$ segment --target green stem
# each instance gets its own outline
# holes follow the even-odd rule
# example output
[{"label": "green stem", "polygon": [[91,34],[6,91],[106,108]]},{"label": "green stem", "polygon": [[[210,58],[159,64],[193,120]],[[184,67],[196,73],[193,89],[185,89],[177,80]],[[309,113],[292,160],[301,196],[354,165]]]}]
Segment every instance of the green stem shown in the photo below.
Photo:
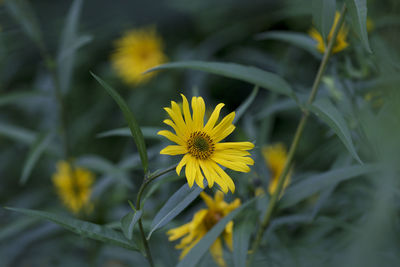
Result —
[{"label": "green stem", "polygon": [[[139,210],[141,209],[141,197],[147,185],[157,178],[175,169],[176,169],[177,165],[173,165],[164,170],[157,172],[156,172],[145,177],[137,195],[136,205],[136,209]],[[151,267],[155,266],[154,265],[149,245],[145,235],[143,225],[141,217],[138,222],[141,236],[146,253],[146,257],[148,260]]]},{"label": "green stem", "polygon": [[[297,127],[283,170],[279,177],[277,188],[272,195],[265,214],[251,247],[251,252],[246,266],[251,266],[254,258],[254,256],[260,245],[264,233],[270,224],[273,213],[282,191],[284,185],[288,177],[288,174],[293,161],[293,158],[299,144],[299,142],[306,124],[309,114],[308,110],[304,110],[300,121]],[[334,45],[338,33],[344,21],[346,10],[346,6],[344,3],[339,20],[334,30],[331,38],[329,41],[328,46],[325,52],[314,81],[310,95],[306,105],[312,104],[317,94],[321,79],[324,73],[329,59],[332,53],[332,49]]]}]

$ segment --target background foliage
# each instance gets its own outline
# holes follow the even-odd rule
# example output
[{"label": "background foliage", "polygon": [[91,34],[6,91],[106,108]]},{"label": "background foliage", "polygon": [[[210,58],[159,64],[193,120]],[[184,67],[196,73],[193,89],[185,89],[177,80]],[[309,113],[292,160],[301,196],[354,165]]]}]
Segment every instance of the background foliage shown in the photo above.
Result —
[{"label": "background foliage", "polygon": [[[4,209],[0,209],[0,258],[3,266],[141,266],[148,263],[138,251],[142,249],[137,228],[126,232],[134,216],[142,217],[145,231],[151,234],[150,244],[157,267],[178,265],[179,253],[167,239],[166,230],[189,221],[195,212],[204,205],[196,197],[200,190],[183,188],[186,180],[172,172],[155,181],[145,195],[143,213],[135,216],[127,200],[134,201],[143,179],[142,159],[119,107],[90,73],[96,74],[120,94],[135,117],[142,130],[148,153],[149,170],[153,172],[177,163],[176,158],[158,155],[168,142],[156,135],[166,115],[162,108],[168,106],[171,100],[179,101],[179,94],[203,96],[209,109],[222,102],[226,104],[225,113],[235,110],[244,111],[236,122],[237,129],[231,140],[251,140],[257,147],[251,152],[256,163],[251,172],[244,174],[232,173],[237,190],[225,197],[229,200],[239,197],[252,208],[244,208],[236,214],[234,253],[225,253],[228,265],[243,266],[247,249],[259,220],[268,205],[268,196],[254,199],[257,187],[267,188],[270,175],[261,152],[264,145],[281,142],[289,146],[303,109],[312,113],[295,156],[291,183],[280,200],[273,219],[255,256],[254,266],[396,266],[399,262],[399,197],[398,166],[400,121],[399,64],[399,48],[400,4],[397,0],[367,1],[367,13],[374,26],[367,34],[361,10],[350,6],[345,23],[352,26],[348,36],[349,47],[330,59],[316,100],[312,106],[304,106],[322,57],[307,33],[312,26],[312,18],[323,33],[330,30],[320,18],[332,18],[333,9],[311,1],[294,0],[276,1],[181,1],[127,1],[115,4],[109,1],[34,1],[8,0],[0,5],[0,172],[1,176],[0,199],[1,206],[46,211],[47,220],[65,223],[80,235],[73,234],[56,224]],[[154,25],[162,37],[169,62],[190,61],[190,65],[167,66],[147,83],[131,87],[118,78],[110,63],[114,40],[130,28]],[[58,76],[65,107],[65,133],[69,138],[69,154],[77,164],[94,172],[96,177],[91,199],[95,209],[89,214],[73,215],[61,203],[50,180],[58,162],[64,157],[58,104],[53,82],[55,72]],[[238,65],[199,65],[192,61],[232,62],[261,69],[269,73],[238,69]],[[214,265],[205,243],[198,266]],[[79,222],[51,217],[55,214],[87,221],[102,226],[84,225]],[[181,205],[165,223],[159,221],[166,209]],[[344,1],[336,1],[336,7],[339,11]],[[170,198],[178,189],[181,195]],[[88,236],[106,243],[82,237]],[[282,84],[274,75],[284,79]]]}]

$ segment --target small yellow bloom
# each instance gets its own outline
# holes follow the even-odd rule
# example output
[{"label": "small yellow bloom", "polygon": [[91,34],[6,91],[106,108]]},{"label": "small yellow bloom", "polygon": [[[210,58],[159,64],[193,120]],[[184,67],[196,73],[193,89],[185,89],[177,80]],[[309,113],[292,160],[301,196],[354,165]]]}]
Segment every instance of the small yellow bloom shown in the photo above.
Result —
[{"label": "small yellow bloom", "polygon": [[[278,143],[273,145],[264,147],[262,151],[265,161],[271,174],[270,179],[268,190],[271,195],[275,192],[278,182],[280,176],[284,168],[285,163],[287,159],[287,153],[285,147],[282,143]],[[287,178],[283,189],[284,189],[288,186],[290,182],[291,174],[289,173],[289,177]]]},{"label": "small yellow bloom", "polygon": [[53,174],[52,180],[55,187],[59,196],[63,202],[66,207],[76,214],[83,210],[88,211],[92,208],[89,202],[90,201],[91,189],[94,179],[93,174],[89,171],[83,168],[78,167],[72,168],[68,162],[64,161],[60,161],[57,165],[56,173]]},{"label": "small yellow bloom", "polygon": [[[214,197],[214,199],[205,193],[200,194],[207,206],[207,209],[202,209],[194,214],[192,221],[179,227],[172,229],[167,232],[170,241],[174,241],[180,238],[182,238],[180,243],[175,248],[183,250],[180,256],[180,260],[192,249],[213,226],[235,209],[239,207],[241,203],[240,199],[236,199],[229,204],[224,201],[224,196],[221,191],[217,191]],[[223,256],[222,240],[219,236],[210,248],[210,252],[213,258],[220,267],[226,266]],[[229,221],[221,235],[231,252],[233,248],[233,221]]]},{"label": "small yellow bloom", "polygon": [[250,142],[220,142],[233,132],[235,127],[232,123],[235,116],[235,112],[230,113],[217,124],[220,112],[224,104],[220,103],[212,113],[207,123],[204,126],[205,104],[202,97],[193,97],[191,103],[193,114],[191,114],[188,101],[184,95],[181,95],[183,100],[183,106],[181,109],[176,102],[171,101],[171,108],[165,108],[172,120],[164,120],[164,123],[174,128],[175,134],[167,130],[159,131],[158,134],[164,136],[178,145],[170,145],[160,151],[160,154],[175,155],[185,154],[175,170],[179,176],[182,168],[186,165],[185,173],[189,187],[192,187],[195,181],[199,187],[204,188],[203,179],[206,178],[210,188],[213,186],[214,182],[220,186],[222,191],[226,193],[229,191],[234,192],[235,186],[232,180],[220,165],[224,166],[233,170],[241,172],[250,172],[248,165],[253,165],[254,161],[249,157],[250,153],[246,151],[251,149],[255,146]]},{"label": "small yellow bloom", "polygon": [[[339,31],[337,35],[336,41],[332,49],[332,52],[335,53],[339,52],[343,50],[348,47],[349,44],[347,42],[348,29],[346,25],[343,24]],[[309,32],[309,34],[313,39],[317,41],[317,45],[316,47],[320,53],[325,53],[326,47],[325,42],[323,39],[322,35],[314,28],[312,28]],[[336,11],[334,22],[332,27],[327,38],[329,42],[333,34],[334,29],[336,26],[338,22],[340,17],[340,13]]]},{"label": "small yellow bloom", "polygon": [[142,83],[150,79],[155,73],[142,74],[147,70],[163,63],[167,60],[162,50],[162,40],[154,28],[149,27],[147,28],[137,29],[128,31],[119,39],[115,43],[115,50],[111,57],[112,64],[118,75],[128,84],[135,85]]}]

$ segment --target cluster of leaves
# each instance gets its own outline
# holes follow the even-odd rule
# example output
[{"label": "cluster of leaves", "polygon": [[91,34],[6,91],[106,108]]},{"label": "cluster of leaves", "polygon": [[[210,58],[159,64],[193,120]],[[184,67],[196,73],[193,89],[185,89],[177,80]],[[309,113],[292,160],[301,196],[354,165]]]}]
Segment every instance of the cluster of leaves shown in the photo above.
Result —
[{"label": "cluster of leaves", "polygon": [[[159,174],[150,170],[171,165],[175,160],[157,155],[164,145],[156,135],[162,120],[162,108],[181,86],[182,78],[173,76],[173,71],[163,72],[145,87],[122,95],[98,76],[89,74],[88,69],[122,87],[106,67],[96,67],[86,46],[93,46],[92,37],[78,33],[79,19],[84,1],[74,0],[67,15],[56,58],[52,59],[39,23],[29,3],[23,0],[6,0],[5,5],[8,14],[17,21],[36,48],[33,61],[41,59],[33,74],[23,74],[23,64],[1,74],[0,106],[5,106],[6,115],[1,114],[0,135],[8,142],[0,141],[3,152],[0,165],[6,176],[4,183],[0,188],[2,205],[31,217],[21,217],[9,211],[2,211],[0,238],[0,256],[6,266],[25,263],[65,265],[108,262],[108,264],[147,264],[139,253],[144,251],[137,224],[142,219],[157,264],[185,266],[210,265],[208,249],[230,220],[235,220],[234,251],[227,260],[229,265],[244,266],[252,236],[269,203],[269,196],[254,197],[256,183],[267,187],[269,176],[260,151],[265,144],[280,141],[290,144],[298,119],[304,111],[316,114],[309,121],[296,154],[293,181],[279,201],[274,217],[264,236],[264,243],[255,255],[255,265],[313,266],[330,265],[362,266],[393,265],[400,262],[396,238],[398,234],[398,168],[396,161],[400,145],[397,137],[399,133],[400,95],[397,90],[399,66],[397,46],[399,41],[390,39],[396,19],[375,20],[375,32],[367,34],[367,4],[365,0],[333,1],[335,0],[287,1],[268,16],[263,12],[258,16],[248,16],[214,34],[192,51],[199,51],[196,61],[181,61],[184,47],[175,54],[178,62],[162,65],[151,70],[189,69],[214,74],[221,77],[203,76],[197,72],[187,72],[185,82],[194,88],[191,92],[225,100],[232,109],[237,107],[236,124],[242,126],[239,135],[255,142],[257,148],[254,154],[256,164],[251,174],[234,175],[238,196],[244,200],[242,206],[224,218],[209,231],[181,262],[177,262],[178,253],[167,240],[164,231],[157,231],[175,224],[174,218],[185,223],[198,207],[196,200],[202,189],[188,187],[183,177],[164,175],[151,184],[143,197],[142,205],[132,209],[126,203],[135,197],[144,178]],[[96,205],[94,214],[75,219],[59,210],[61,206],[53,204],[57,196],[52,192],[50,179],[56,161],[64,156],[71,148],[75,163],[99,174],[91,198]],[[352,28],[350,47],[330,60],[315,102],[307,106],[305,102],[321,58],[316,49],[313,40],[291,23],[309,14],[325,40],[331,28],[336,7],[344,3],[348,5]],[[211,24],[212,30],[205,28],[206,35],[224,26],[213,20],[218,14],[203,15],[211,10],[205,4],[194,7],[181,1],[172,2],[202,25]],[[8,45],[15,37],[7,32],[0,32],[1,66],[5,65],[16,59]],[[60,108],[52,102],[60,96],[68,103],[66,119],[56,115]],[[51,223],[43,223],[36,218],[52,222],[78,234],[102,242],[96,243],[76,238]],[[249,33],[248,28],[260,23],[273,26],[261,34],[265,27]],[[82,70],[81,77],[73,84],[72,75],[74,68]],[[254,12],[258,5],[268,7],[256,2],[249,4],[248,13]],[[110,100],[109,95],[117,103],[126,121]],[[69,136],[69,143],[63,144],[62,133]],[[252,42],[238,41],[255,37],[260,40]],[[60,95],[51,91],[58,83]],[[295,31],[281,31],[282,25]],[[108,113],[119,117],[116,123]],[[228,12],[226,6],[215,11]],[[34,86],[35,90],[23,90],[27,86]],[[220,88],[212,92],[206,86]],[[135,148],[131,145],[130,136],[134,138]],[[20,175],[19,183],[15,182],[16,175]],[[41,119],[31,121],[32,115]],[[129,127],[113,129],[125,124]],[[232,60],[239,63],[221,63]],[[236,48],[235,43],[245,47]],[[237,8],[243,7],[235,2]]]}]

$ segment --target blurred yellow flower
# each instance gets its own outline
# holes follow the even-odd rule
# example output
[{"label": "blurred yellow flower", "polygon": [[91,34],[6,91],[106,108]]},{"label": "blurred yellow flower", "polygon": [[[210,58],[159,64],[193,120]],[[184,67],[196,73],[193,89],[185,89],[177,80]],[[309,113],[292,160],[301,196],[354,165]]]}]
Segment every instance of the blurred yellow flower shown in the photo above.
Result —
[{"label": "blurred yellow flower", "polygon": [[[275,192],[278,182],[280,176],[283,170],[285,163],[287,159],[287,153],[284,144],[278,143],[273,145],[267,146],[262,149],[262,152],[266,163],[271,174],[270,179],[268,190],[271,195]],[[288,186],[290,182],[291,175],[289,172],[289,176],[286,181],[283,188],[284,190]]]},{"label": "blurred yellow flower", "polygon": [[223,192],[227,193],[229,191],[234,192],[235,186],[232,180],[220,165],[224,166],[233,170],[243,172],[249,172],[250,168],[246,165],[253,165],[254,161],[249,157],[250,153],[246,151],[251,149],[255,146],[250,142],[220,142],[234,131],[235,127],[232,123],[236,112],[232,112],[225,117],[216,125],[221,110],[224,104],[218,104],[205,126],[204,124],[205,104],[202,97],[193,97],[191,103],[193,115],[191,115],[188,101],[184,95],[181,95],[183,100],[183,106],[181,109],[176,102],[171,101],[171,108],[164,108],[170,116],[172,120],[164,120],[164,123],[174,128],[175,134],[166,130],[159,131],[158,134],[163,136],[179,145],[170,145],[160,151],[160,154],[175,155],[185,154],[175,170],[179,176],[182,168],[186,165],[185,173],[189,187],[192,187],[195,181],[199,187],[204,188],[203,179],[206,178],[210,188],[213,186],[214,182],[218,184]]},{"label": "blurred yellow flower", "polygon": [[[214,197],[214,199],[205,193],[200,194],[207,206],[207,209],[202,209],[194,214],[192,221],[179,227],[172,229],[167,232],[170,241],[174,241],[180,238],[182,238],[181,242],[175,248],[183,250],[180,256],[181,260],[190,251],[213,226],[235,209],[241,205],[240,199],[236,199],[229,204],[224,201],[224,196],[221,191],[217,191]],[[210,252],[213,258],[220,267],[226,266],[223,256],[222,240],[219,236],[210,248]],[[221,235],[232,252],[233,240],[233,221],[229,221]]]},{"label": "blurred yellow flower", "polygon": [[83,168],[77,167],[71,167],[71,164],[65,161],[60,161],[57,165],[57,169],[52,178],[53,183],[56,189],[59,196],[63,202],[66,207],[76,214],[83,210],[89,212],[92,207],[89,202],[92,189],[91,188],[94,180],[94,176],[90,171]]},{"label": "blurred yellow flower", "polygon": [[368,17],[367,18],[366,24],[367,32],[370,32],[374,30],[375,26],[374,22]]},{"label": "blurred yellow flower", "polygon": [[[335,53],[339,52],[343,50],[348,47],[349,44],[348,44],[347,40],[348,30],[347,26],[343,24],[339,31],[337,35],[336,41],[332,49],[332,52]],[[314,28],[312,28],[309,32],[309,34],[313,39],[317,41],[317,43],[316,47],[320,53],[325,53],[326,47],[325,43],[321,34]],[[329,42],[333,34],[333,31],[337,24],[339,20],[340,14],[339,12],[336,12],[334,22],[332,27],[327,38]]]},{"label": "blurred yellow flower", "polygon": [[135,85],[142,83],[150,79],[155,73],[142,74],[147,70],[161,64],[167,60],[162,50],[162,39],[157,33],[154,27],[146,27],[148,28],[137,29],[128,31],[119,39],[115,43],[115,50],[111,56],[112,64],[118,75],[128,84]]}]

